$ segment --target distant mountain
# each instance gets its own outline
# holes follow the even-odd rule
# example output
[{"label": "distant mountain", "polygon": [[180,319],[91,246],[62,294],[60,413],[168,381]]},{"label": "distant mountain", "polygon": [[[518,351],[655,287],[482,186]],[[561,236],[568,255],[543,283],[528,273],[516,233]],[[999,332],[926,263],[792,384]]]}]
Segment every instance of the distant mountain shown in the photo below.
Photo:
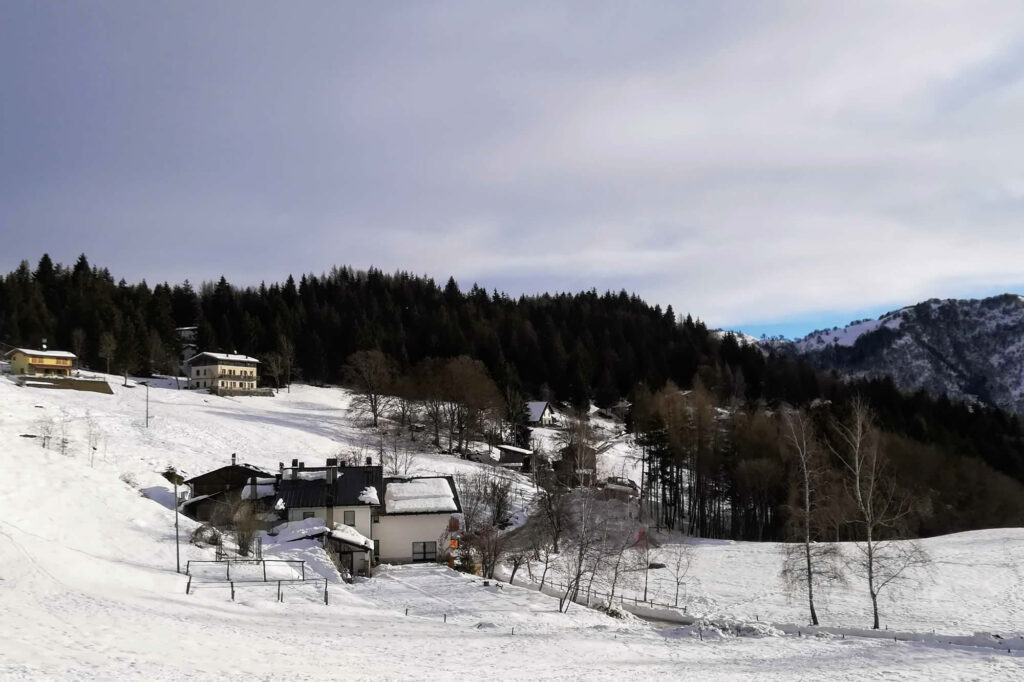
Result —
[{"label": "distant mountain", "polygon": [[923,390],[933,395],[989,404],[1019,414],[1024,414],[1024,298],[1011,293],[989,298],[965,300],[934,299],[887,313],[876,319],[853,322],[845,327],[814,332],[796,341],[766,340],[774,349],[802,357],[820,368],[837,370],[852,377],[891,376],[897,385],[907,390]]}]

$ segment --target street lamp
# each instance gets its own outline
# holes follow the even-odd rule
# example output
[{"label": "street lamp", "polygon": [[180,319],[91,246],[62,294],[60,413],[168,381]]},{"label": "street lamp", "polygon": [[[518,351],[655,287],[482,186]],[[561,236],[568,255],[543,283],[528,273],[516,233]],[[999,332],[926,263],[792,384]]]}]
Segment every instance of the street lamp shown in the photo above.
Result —
[{"label": "street lamp", "polygon": [[148,428],[149,422],[149,381],[143,381],[139,384],[146,386],[146,423],[145,421],[146,428]]},{"label": "street lamp", "polygon": [[169,466],[163,473],[163,477],[174,484],[174,501],[173,501],[175,517],[176,564],[176,572],[180,573],[180,562],[178,504],[178,486],[183,483],[183,479],[173,466]]}]

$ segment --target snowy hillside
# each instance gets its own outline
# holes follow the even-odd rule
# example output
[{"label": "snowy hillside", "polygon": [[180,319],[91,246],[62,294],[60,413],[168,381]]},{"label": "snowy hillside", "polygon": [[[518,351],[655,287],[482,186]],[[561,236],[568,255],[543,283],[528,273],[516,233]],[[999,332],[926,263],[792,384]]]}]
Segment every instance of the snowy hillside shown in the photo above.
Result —
[{"label": "snowy hillside", "polygon": [[[275,398],[220,398],[173,389],[172,384],[150,388],[150,426],[145,426],[146,388],[115,385],[113,396],[19,387],[0,379],[0,679],[137,679],[156,680],[269,679],[429,679],[452,676],[487,679],[677,679],[686,674],[709,680],[761,679],[1020,679],[1024,656],[990,648],[824,637],[801,638],[770,631],[759,637],[696,637],[692,631],[656,628],[635,618],[615,619],[581,606],[558,614],[557,600],[524,587],[490,585],[435,565],[388,568],[372,579],[345,586],[313,542],[266,545],[269,556],[301,558],[328,584],[329,604],[323,604],[323,583],[287,586],[282,603],[266,588],[239,589],[234,602],[227,588],[217,585],[185,594],[186,578],[175,573],[174,515],[166,506],[165,484],[157,472],[170,463],[192,474],[225,464],[233,451],[240,460],[268,468],[297,457],[308,464],[343,451],[371,449],[366,430],[349,410],[348,393],[300,386]],[[1021,531],[1005,530],[936,539],[937,579],[947,587],[907,611],[907,624],[956,630],[1020,630],[1020,593],[1009,589],[1006,571],[1020,570]],[[792,620],[800,610],[771,585],[773,545],[711,543],[696,562],[687,598],[713,615]],[[468,471],[488,466],[436,454],[419,453],[414,465],[422,473]],[[43,449],[39,437],[47,421],[68,446]],[[212,550],[182,544],[182,561],[212,558]],[[182,518],[182,538],[193,526]],[[835,617],[848,612],[844,597]],[[608,452],[625,447],[615,440]]]},{"label": "snowy hillside", "polygon": [[800,354],[819,367],[838,370],[852,376],[891,376],[898,385],[909,390],[924,390],[936,396],[946,395],[953,399],[979,401],[1024,415],[1024,297],[1009,294],[979,300],[931,300],[888,313],[877,319],[855,322],[843,328],[815,332],[794,342],[772,342],[772,346],[785,352]]}]

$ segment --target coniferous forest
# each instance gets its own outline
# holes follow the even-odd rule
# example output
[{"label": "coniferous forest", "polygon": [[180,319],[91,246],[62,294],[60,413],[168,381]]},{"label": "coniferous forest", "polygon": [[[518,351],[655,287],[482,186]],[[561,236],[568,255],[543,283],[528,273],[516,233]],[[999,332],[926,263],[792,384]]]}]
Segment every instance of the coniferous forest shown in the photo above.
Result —
[{"label": "coniferous forest", "polygon": [[[474,286],[463,292],[451,278],[443,287],[425,276],[338,267],[327,273],[252,287],[236,287],[222,278],[214,283],[126,283],[81,256],[72,267],[55,264],[45,254],[34,268],[27,262],[0,279],[0,343],[38,347],[45,338],[51,348],[72,350],[86,368],[144,375],[177,371],[181,351],[176,327],[197,326],[198,348],[285,360],[291,378],[314,384],[339,383],[346,379],[346,362],[355,351],[377,349],[392,359],[400,375],[433,360],[466,356],[480,361],[501,394],[557,400],[574,407],[593,402],[606,408],[627,397],[635,407],[628,423],[651,458],[648,484],[660,501],[659,522],[705,536],[762,539],[785,538],[792,485],[778,406],[817,406],[817,420],[838,419],[855,395],[869,403],[901,481],[924,501],[913,517],[915,533],[924,534],[1024,523],[1020,502],[1024,487],[1024,435],[1017,417],[993,408],[955,403],[941,397],[901,393],[889,379],[850,382],[800,362],[712,332],[690,315],[650,305],[628,292],[557,294],[514,298]],[[684,430],[673,433],[665,418],[673,412],[669,393],[692,389],[698,401]],[[714,424],[714,409],[734,414],[726,427],[700,426],[699,410],[709,410],[707,424]]]}]

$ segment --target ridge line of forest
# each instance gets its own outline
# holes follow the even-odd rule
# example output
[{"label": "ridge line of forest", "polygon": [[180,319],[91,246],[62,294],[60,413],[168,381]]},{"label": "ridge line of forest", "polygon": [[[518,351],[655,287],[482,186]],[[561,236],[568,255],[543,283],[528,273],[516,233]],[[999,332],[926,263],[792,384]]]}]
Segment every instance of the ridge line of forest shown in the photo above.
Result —
[{"label": "ridge line of forest", "polygon": [[[859,394],[869,403],[882,429],[900,439],[904,469],[915,485],[936,491],[934,501],[945,509],[969,508],[963,521],[950,511],[937,526],[922,525],[923,533],[1010,524],[1023,513],[1010,511],[1003,498],[1024,491],[1024,439],[1018,418],[996,408],[958,403],[920,393],[904,394],[888,379],[848,381],[836,374],[818,371],[806,362],[739,342],[730,333],[718,339],[699,320],[648,304],[634,294],[585,292],[513,298],[475,286],[463,293],[451,277],[443,288],[430,279],[403,272],[359,271],[346,267],[257,287],[234,287],[223,278],[195,289],[188,283],[148,285],[115,281],[109,270],[92,266],[83,254],[71,268],[56,264],[45,254],[34,269],[26,262],[0,280],[0,342],[36,346],[46,337],[51,347],[71,349],[85,366],[139,374],[175,372],[179,361],[178,327],[197,326],[199,349],[243,353],[262,358],[275,353],[290,357],[294,377],[315,384],[342,382],[347,359],[356,351],[376,348],[392,358],[402,374],[428,359],[467,356],[480,361],[504,395],[527,395],[581,405],[591,401],[606,407],[641,390],[658,391],[670,381],[680,388],[702,387],[716,404],[749,415],[785,404],[802,407],[816,401],[840,410]],[[783,460],[777,436],[751,445],[751,452]],[[758,504],[785,505],[785,491],[778,490]],[[999,489],[999,505],[982,499]]]}]

